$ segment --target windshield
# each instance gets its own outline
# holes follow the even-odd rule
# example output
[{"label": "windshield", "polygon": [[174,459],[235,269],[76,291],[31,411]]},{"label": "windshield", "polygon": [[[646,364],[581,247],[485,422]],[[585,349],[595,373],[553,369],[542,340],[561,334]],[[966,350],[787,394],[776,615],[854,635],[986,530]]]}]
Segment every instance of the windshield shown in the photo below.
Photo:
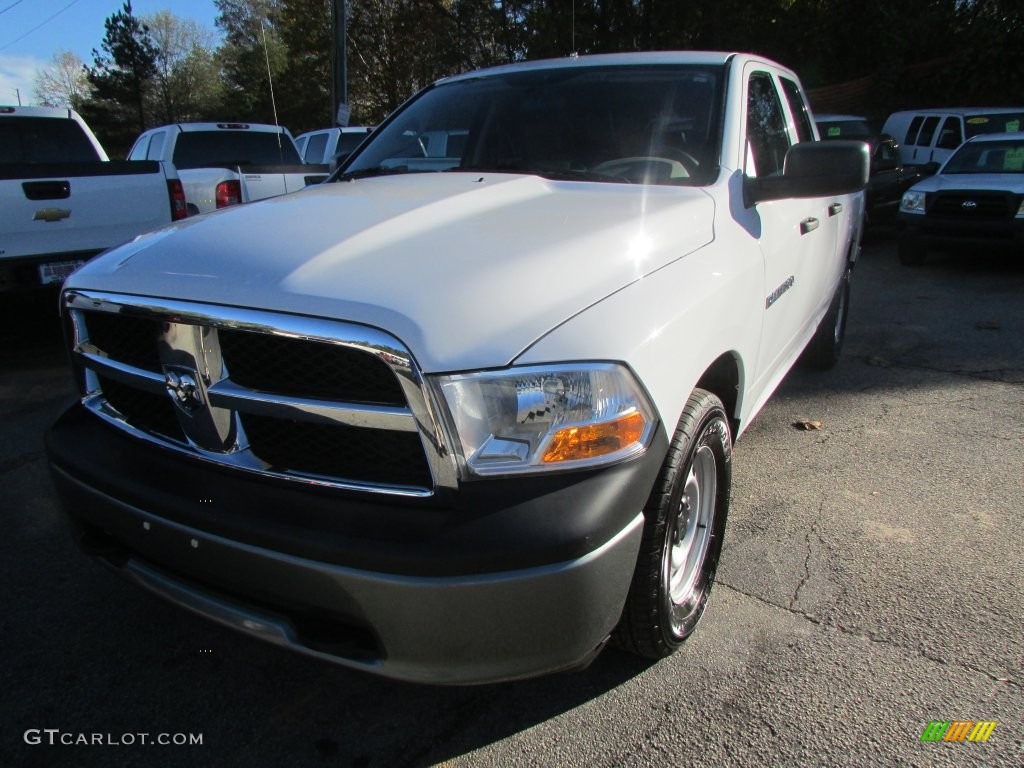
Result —
[{"label": "windshield", "polygon": [[973,115],[966,118],[965,134],[967,138],[980,134],[1003,133],[1011,133],[1021,131],[1024,124],[1024,112],[1013,112],[1011,113],[1000,113],[981,115]]},{"label": "windshield", "polygon": [[945,174],[1012,173],[1024,173],[1024,139],[1000,141],[982,141],[966,143],[951,157],[942,171]]},{"label": "windshield", "polygon": [[373,139],[345,168],[339,179],[393,173],[443,171],[480,171],[534,174],[553,179],[687,185],[711,183],[717,174],[721,88],[724,72],[721,67],[672,66],[584,67],[507,73],[445,83],[428,89],[373,135]]},{"label": "windshield", "polygon": [[182,169],[242,165],[266,166],[271,165],[298,165],[302,163],[290,137],[279,133],[263,132],[247,132],[240,130],[218,131],[184,131],[178,137],[174,149],[173,162],[176,167]]}]

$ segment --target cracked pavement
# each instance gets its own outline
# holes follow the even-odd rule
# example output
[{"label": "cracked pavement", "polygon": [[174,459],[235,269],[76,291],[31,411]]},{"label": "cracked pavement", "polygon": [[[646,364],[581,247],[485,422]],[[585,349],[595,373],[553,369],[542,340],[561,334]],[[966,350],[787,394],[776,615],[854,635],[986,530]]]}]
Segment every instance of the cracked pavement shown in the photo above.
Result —
[{"label": "cracked pavement", "polygon": [[[653,665],[607,649],[586,672],[475,688],[435,688],[400,684],[334,668],[231,633],[141,593],[74,551],[64,533],[42,455],[41,433],[72,395],[57,326],[49,312],[38,308],[28,321],[8,308],[1,339],[13,355],[0,371],[0,477],[7,534],[0,542],[5,601],[2,620],[5,654],[0,765],[177,765],[376,766],[828,766],[1023,766],[1024,756],[1024,260],[936,254],[919,270],[899,266],[891,239],[870,242],[855,272],[845,356],[831,373],[794,370],[735,447],[733,501],[717,583],[701,628],[675,656]],[[203,747],[26,747],[21,736],[26,728],[55,728],[75,732],[203,732]],[[994,720],[999,722],[987,743],[922,743],[919,738],[930,720]],[[794,422],[820,420],[822,429],[799,431]]]}]

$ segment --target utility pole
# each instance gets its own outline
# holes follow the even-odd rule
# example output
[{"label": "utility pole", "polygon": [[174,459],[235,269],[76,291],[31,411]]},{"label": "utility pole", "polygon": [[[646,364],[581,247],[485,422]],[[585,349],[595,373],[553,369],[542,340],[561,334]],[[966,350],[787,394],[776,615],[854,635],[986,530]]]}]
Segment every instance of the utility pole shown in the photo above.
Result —
[{"label": "utility pole", "polygon": [[344,126],[348,124],[350,112],[348,104],[347,81],[347,61],[346,38],[347,16],[346,10],[347,0],[331,0],[332,15],[333,51],[332,60],[332,107],[335,124]]}]

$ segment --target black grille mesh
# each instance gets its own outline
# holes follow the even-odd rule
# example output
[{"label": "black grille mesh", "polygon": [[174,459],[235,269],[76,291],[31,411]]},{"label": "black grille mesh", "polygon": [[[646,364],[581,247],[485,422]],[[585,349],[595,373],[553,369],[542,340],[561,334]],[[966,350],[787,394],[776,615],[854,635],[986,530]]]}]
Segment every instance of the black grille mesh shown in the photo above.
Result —
[{"label": "black grille mesh", "polygon": [[220,329],[219,334],[221,350],[230,379],[236,384],[259,391],[290,396],[345,402],[406,406],[406,400],[397,378],[387,364],[370,354],[341,345],[248,332]]},{"label": "black grille mesh", "polygon": [[425,488],[431,486],[431,478],[418,433],[378,430],[279,419],[242,413],[241,420],[253,453],[277,471],[283,470],[342,478],[353,481]]},{"label": "black grille mesh", "polygon": [[158,350],[158,341],[163,324],[158,320],[104,312],[88,312],[84,315],[87,335],[90,342],[112,359],[131,366],[158,373],[162,371]]},{"label": "black grille mesh", "polygon": [[129,424],[143,431],[154,433],[179,441],[185,441],[175,412],[175,408],[169,396],[162,396],[137,389],[100,375],[100,385],[103,395],[109,404],[120,413]]}]

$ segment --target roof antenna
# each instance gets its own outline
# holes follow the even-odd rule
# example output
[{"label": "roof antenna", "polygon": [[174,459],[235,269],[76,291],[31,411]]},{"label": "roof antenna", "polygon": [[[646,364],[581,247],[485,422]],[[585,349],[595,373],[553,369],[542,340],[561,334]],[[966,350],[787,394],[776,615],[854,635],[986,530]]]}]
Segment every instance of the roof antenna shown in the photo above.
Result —
[{"label": "roof antenna", "polygon": [[579,55],[575,45],[575,0],[573,0],[572,5],[571,37],[571,46],[572,50],[569,57],[576,59]]},{"label": "roof antenna", "polygon": [[[274,95],[267,40],[265,28],[266,24],[266,17],[261,18],[261,28],[268,79],[274,124],[279,128],[278,116],[276,109],[276,103]],[[283,164],[283,149],[281,136],[281,132],[277,130],[277,140],[279,147],[280,162]]]}]

